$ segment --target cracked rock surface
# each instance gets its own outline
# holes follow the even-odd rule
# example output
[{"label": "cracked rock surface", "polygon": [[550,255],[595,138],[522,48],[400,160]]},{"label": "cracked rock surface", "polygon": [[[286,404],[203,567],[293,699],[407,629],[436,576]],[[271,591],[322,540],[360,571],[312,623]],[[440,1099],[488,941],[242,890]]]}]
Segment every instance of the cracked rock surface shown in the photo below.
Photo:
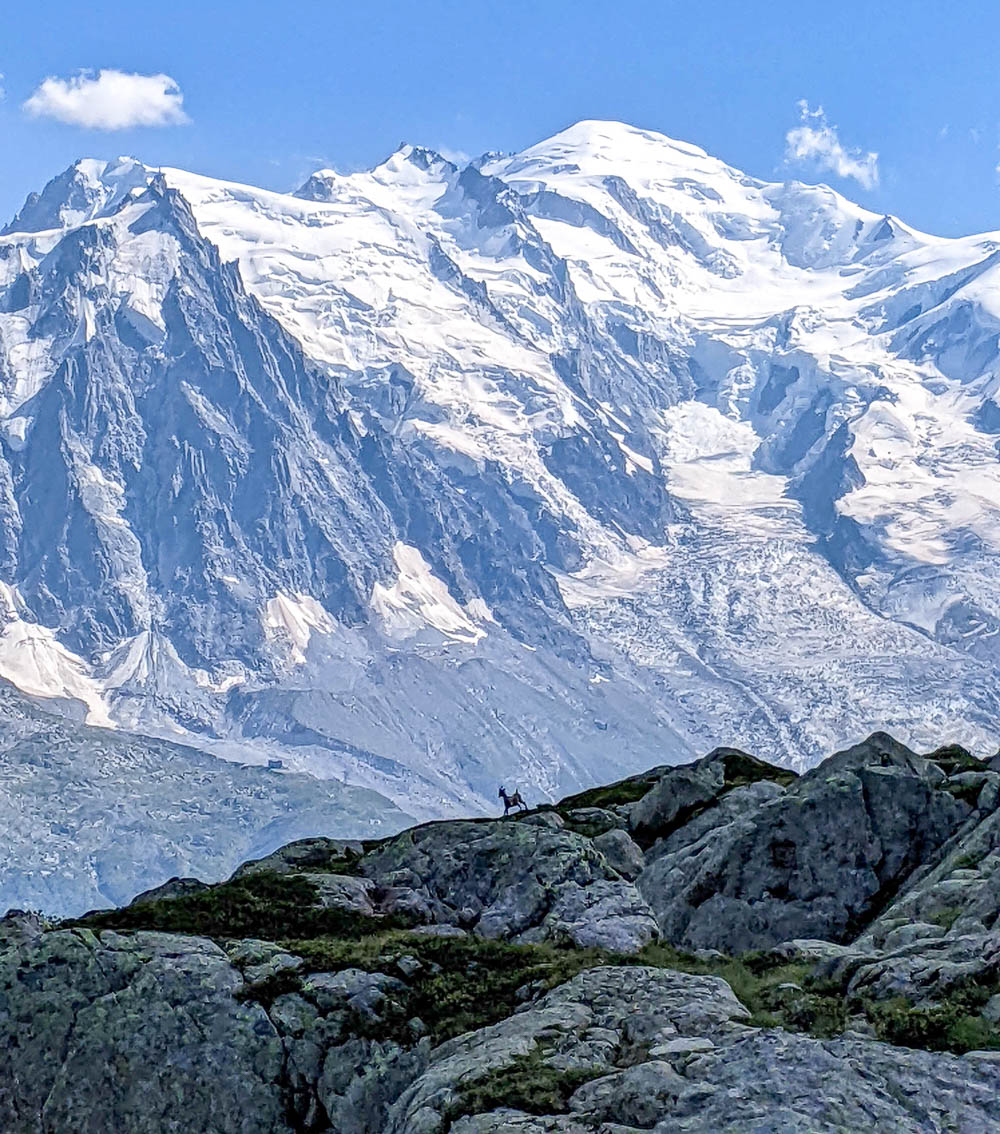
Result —
[{"label": "cracked rock surface", "polygon": [[234,997],[243,980],[217,945],[201,938],[140,932],[130,936],[75,930],[50,932],[31,943],[0,948],[0,1128],[9,1131],[78,1131],[99,1134],[114,1130],[153,1134],[170,1129],[213,1130],[226,1134],[286,1130],[281,1085],[283,1051],[277,1031],[261,1005]]},{"label": "cracked rock surface", "polygon": [[958,749],[919,755],[878,733],[799,778],[728,748],[681,769],[663,767],[517,818],[428,823],[388,839],[362,843],[310,837],[239,868],[230,882],[208,887],[191,878],[171,879],[120,909],[57,925],[32,912],[0,918],[0,1130],[14,1134],[208,1132],[222,1134],[490,1134],[503,1132],[817,1134],[863,1130],[975,1134],[1000,1128],[1000,831],[992,771]]}]

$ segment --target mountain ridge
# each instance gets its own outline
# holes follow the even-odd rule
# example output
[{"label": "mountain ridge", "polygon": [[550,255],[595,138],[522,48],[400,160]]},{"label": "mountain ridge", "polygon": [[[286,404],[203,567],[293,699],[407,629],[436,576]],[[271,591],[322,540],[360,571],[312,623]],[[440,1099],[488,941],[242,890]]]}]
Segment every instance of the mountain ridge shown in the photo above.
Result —
[{"label": "mountain ridge", "polygon": [[759,182],[690,146],[621,124],[582,123],[516,155],[490,154],[462,166],[409,146],[365,174],[318,173],[289,195],[123,160],[78,163],[28,202],[0,238],[0,570],[7,615],[0,641],[0,673],[32,693],[83,701],[92,720],[187,743],[232,759],[262,763],[276,753],[291,770],[373,789],[418,819],[489,807],[501,780],[548,799],[650,763],[686,759],[717,736],[801,770],[859,729],[890,728],[918,747],[944,733],[983,753],[996,747],[1000,610],[992,585],[1000,543],[995,237],[938,239],[857,207],[827,187]]},{"label": "mountain ridge", "polygon": [[219,886],[176,877],[120,908],[57,923],[23,912],[0,919],[0,1078],[0,1121],[23,1130],[78,1130],[81,1114],[105,1127],[162,1129],[182,1096],[186,1123],[226,1131],[336,1131],[340,1134],[489,1134],[505,1130],[712,1129],[748,1134],[766,1120],[788,1130],[841,1132],[873,1121],[886,1130],[988,1129],[1000,1119],[1000,943],[996,926],[1000,827],[1000,754],[987,764],[954,744],[922,755],[878,732],[799,775],[732,748],[718,748],[690,764],[660,767],[529,812],[424,823],[385,838],[301,840],[241,866]]}]

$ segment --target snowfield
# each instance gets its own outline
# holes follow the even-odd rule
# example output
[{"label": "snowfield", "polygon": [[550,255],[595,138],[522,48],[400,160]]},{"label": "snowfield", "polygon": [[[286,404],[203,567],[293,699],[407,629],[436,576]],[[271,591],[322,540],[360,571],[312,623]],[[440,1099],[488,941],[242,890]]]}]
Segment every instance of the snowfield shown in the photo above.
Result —
[{"label": "snowfield", "polygon": [[[997,748],[1000,716],[1000,234],[943,240],[859,208],[826,186],[762,183],[689,145],[619,123],[586,121],[516,155],[487,155],[461,169],[432,151],[406,145],[369,173],[318,172],[289,195],[122,160],[79,162],[31,198],[0,238],[0,676],[88,722],[178,740],[234,763],[262,764],[278,752],[285,770],[379,795],[416,818],[492,808],[500,780],[538,800],[729,742],[798,768],[878,727],[919,748],[954,739],[987,756]],[[71,804],[52,795],[37,803],[39,821],[64,823]],[[136,862],[136,890],[159,881],[165,865]],[[30,863],[31,841],[11,834],[8,860]],[[0,898],[18,896],[15,871]]]}]

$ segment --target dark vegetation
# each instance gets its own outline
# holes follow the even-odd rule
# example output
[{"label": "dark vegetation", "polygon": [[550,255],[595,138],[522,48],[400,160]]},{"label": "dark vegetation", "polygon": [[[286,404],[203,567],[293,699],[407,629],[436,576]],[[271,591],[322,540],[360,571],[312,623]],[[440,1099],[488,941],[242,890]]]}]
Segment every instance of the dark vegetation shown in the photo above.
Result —
[{"label": "dark vegetation", "polygon": [[[751,1014],[751,1024],[764,1027],[780,1026],[826,1039],[844,1032],[851,1015],[863,1017],[879,1039],[893,1044],[960,1053],[980,1049],[1000,1049],[1000,1032],[979,1014],[999,986],[970,982],[953,988],[945,999],[932,1005],[914,1005],[904,1000],[848,1002],[842,989],[810,980],[808,965],[778,961],[766,954],[702,960],[661,943],[651,944],[634,957],[552,944],[518,945],[472,937],[441,938],[408,933],[412,925],[399,917],[371,917],[317,907],[315,886],[302,876],[261,872],[175,899],[144,903],[63,923],[92,929],[147,930],[197,934],[223,940],[249,937],[275,941],[305,961],[306,971],[335,971],[349,967],[396,974],[400,958],[416,959],[420,967],[403,977],[407,991],[376,1020],[358,1017],[357,1033],[375,1038],[407,1039],[410,1020],[418,1017],[435,1043],[509,1017],[519,1006],[585,970],[601,965],[644,965],[724,978]],[[511,1077],[470,1087],[468,1105],[481,1106],[507,1083],[513,1093],[544,1088],[549,1098],[569,1087],[570,1080],[531,1061]],[[241,997],[269,1005],[280,995],[300,989],[302,975],[283,970],[241,990]]]},{"label": "dark vegetation", "polygon": [[[350,967],[402,976],[409,989],[398,1004],[377,1023],[359,1021],[359,1028],[372,1038],[398,1038],[414,1016],[422,1022],[435,1043],[509,1017],[524,1001],[572,978],[581,971],[612,962],[612,954],[551,945],[517,945],[478,938],[437,938],[395,931],[350,941],[327,938],[282,941],[282,945],[305,960],[309,971],[335,971]],[[396,969],[402,957],[419,961],[419,969],[405,975]]]},{"label": "dark vegetation", "polygon": [[[602,965],[644,965],[724,978],[751,1014],[751,1024],[764,1027],[780,1026],[826,1039],[842,1033],[850,1024],[867,1026],[878,1038],[897,1045],[961,1052],[977,1049],[1000,1049],[1000,1032],[980,1014],[1000,984],[969,982],[955,987],[938,1003],[917,1005],[898,999],[880,1002],[848,999],[843,988],[811,980],[810,965],[780,961],[767,954],[700,959],[663,944],[652,944],[633,957],[554,944],[518,945],[472,937],[435,937],[412,933],[413,922],[398,916],[367,916],[319,906],[316,886],[300,873],[261,870],[197,892],[88,915],[63,925],[123,931],[146,930],[196,934],[220,940],[255,938],[276,942],[306,962],[303,971],[283,970],[243,987],[239,996],[270,1006],[277,997],[299,989],[307,973],[354,968],[399,975],[404,985],[378,1017],[357,1018],[357,1034],[412,1041],[415,1017],[434,1044],[508,1017],[522,1005],[585,970]],[[538,1050],[508,1068],[467,1084],[452,1116],[479,1113],[504,1104],[534,1113],[561,1113],[571,1092],[591,1075],[586,1070],[569,1072],[550,1067]],[[653,772],[570,797],[554,807],[563,816],[584,807],[606,808],[640,799],[659,773]],[[796,776],[732,749],[723,754],[725,791],[764,779],[788,785]],[[361,857],[317,849],[296,864],[301,870],[356,873]],[[967,752],[953,748],[931,754],[948,771],[966,770]],[[944,910],[934,919],[947,928],[959,911]],[[363,844],[366,854],[391,840]]]},{"label": "dark vegetation", "polygon": [[653,769],[639,775],[627,778],[612,784],[590,789],[563,799],[555,807],[560,813],[582,808],[607,808],[636,802],[652,788],[666,769],[661,767]]},{"label": "dark vegetation", "polygon": [[772,765],[753,756],[735,749],[729,749],[722,757],[725,787],[728,790],[766,780],[777,783],[782,786],[788,786],[798,778],[796,773],[788,769]]},{"label": "dark vegetation", "polygon": [[901,1046],[962,1054],[975,1050],[1000,1050],[1000,1034],[995,1025],[982,1017],[981,1012],[987,1002],[998,990],[997,986],[970,980],[952,987],[945,998],[931,1005],[916,1005],[901,997],[879,1002],[864,1002],[861,1006],[880,1039]]},{"label": "dark vegetation", "polygon": [[[804,980],[805,969],[800,965],[774,964],[755,958],[702,961],[662,944],[651,945],[634,957],[552,944],[518,945],[472,937],[442,938],[410,933],[411,924],[398,918],[372,917],[316,907],[316,887],[302,875],[260,872],[176,899],[145,903],[91,915],[65,924],[93,929],[146,930],[197,934],[221,940],[251,937],[275,941],[305,961],[306,971],[335,971],[346,968],[395,973],[401,957],[416,958],[420,967],[404,979],[408,992],[377,1021],[358,1020],[358,1031],[379,1038],[405,1036],[408,1021],[417,1016],[435,1042],[505,1019],[526,1001],[592,967],[610,964],[642,964],[725,978],[759,1023],[766,1025],[782,1023],[818,1034],[834,1034],[836,1011],[831,999],[811,993],[792,1000],[777,986]],[[299,988],[302,979],[296,972],[280,972],[259,983],[245,986],[241,996],[269,1005],[278,996]]]},{"label": "dark vegetation", "polygon": [[953,744],[940,747],[932,752],[927,754],[925,758],[938,765],[948,776],[967,771],[984,771],[987,765],[961,746]]},{"label": "dark vegetation", "polygon": [[301,987],[301,977],[295,969],[281,969],[258,981],[245,983],[234,995],[239,1001],[252,1001],[260,1004],[268,1010],[280,996],[300,991]]},{"label": "dark vegetation", "polygon": [[606,1068],[577,1067],[561,1070],[546,1062],[544,1049],[537,1047],[530,1053],[517,1058],[506,1067],[491,1069],[480,1077],[464,1084],[457,1099],[446,1109],[444,1130],[449,1132],[454,1121],[461,1116],[487,1113],[502,1107],[513,1108],[530,1114],[543,1115],[567,1113],[569,1097],[585,1082],[606,1073]]},{"label": "dark vegetation", "polygon": [[[638,802],[661,778],[668,768],[658,767],[638,775],[626,778],[609,785],[593,788],[561,800],[554,808],[561,813],[585,807],[607,808]],[[735,749],[727,749],[720,758],[723,765],[725,787],[723,792],[763,780],[769,780],[786,787],[797,779],[797,774],[791,770],[773,765]]]},{"label": "dark vegetation", "polygon": [[983,785],[979,783],[943,783],[943,788],[957,799],[968,804],[971,808],[975,808]]},{"label": "dark vegetation", "polygon": [[939,910],[932,914],[928,919],[930,923],[940,926],[946,930],[950,930],[955,921],[961,916],[962,911],[960,907],[951,907]]},{"label": "dark vegetation", "polygon": [[318,906],[316,886],[300,875],[260,872],[214,886],[206,890],[179,898],[138,904],[111,911],[95,913],[63,924],[67,927],[82,926],[93,929],[136,930],[140,929],[193,934],[222,939],[253,937],[268,940],[296,937],[329,936],[351,940],[392,928],[409,928],[413,921],[399,917],[367,917],[338,909],[323,909]]}]

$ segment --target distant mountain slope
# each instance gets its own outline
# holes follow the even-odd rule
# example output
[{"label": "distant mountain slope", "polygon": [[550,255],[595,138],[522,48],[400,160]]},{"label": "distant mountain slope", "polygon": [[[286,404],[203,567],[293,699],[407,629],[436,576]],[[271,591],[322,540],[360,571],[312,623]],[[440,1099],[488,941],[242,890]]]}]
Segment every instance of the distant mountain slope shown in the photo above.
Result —
[{"label": "distant mountain slope", "polygon": [[686,765],[662,767],[514,816],[423,823],[391,837],[360,841],[311,837],[242,865],[221,885],[174,877],[125,906],[59,924],[33,912],[0,918],[0,1112],[3,1129],[73,1134],[82,1128],[159,1131],[172,1129],[181,1098],[186,1128],[230,1134],[500,1134],[505,1132],[752,1131],[989,1131],[1000,1126],[1000,934],[996,925],[1000,871],[1000,771],[953,744],[921,756],[882,732],[830,757],[801,776],[727,746]]},{"label": "distant mountain slope", "polygon": [[1000,700],[996,574],[1000,532],[997,237],[940,240],[859,208],[825,187],[761,183],[686,144],[617,123],[584,122],[517,155],[488,155],[460,169],[433,152],[407,145],[367,174],[317,173],[290,196],[124,160],[79,162],[31,199],[0,237],[0,572],[7,625],[0,637],[0,673],[28,692],[82,702],[92,723],[113,723],[258,762],[277,750],[294,770],[372,787],[418,818],[492,806],[501,779],[548,798],[654,762],[687,758],[721,736],[800,768],[860,729],[888,726],[917,746],[945,733],[982,752],[995,749]]},{"label": "distant mountain slope", "polygon": [[354,838],[373,838],[396,830],[410,818],[372,790],[221,760],[187,746],[79,724],[37,708],[5,682],[0,682],[0,906],[47,910],[65,916],[130,900],[138,887],[159,884],[167,875],[201,873],[214,878],[224,877],[249,854],[263,855],[285,840],[335,828]]}]

